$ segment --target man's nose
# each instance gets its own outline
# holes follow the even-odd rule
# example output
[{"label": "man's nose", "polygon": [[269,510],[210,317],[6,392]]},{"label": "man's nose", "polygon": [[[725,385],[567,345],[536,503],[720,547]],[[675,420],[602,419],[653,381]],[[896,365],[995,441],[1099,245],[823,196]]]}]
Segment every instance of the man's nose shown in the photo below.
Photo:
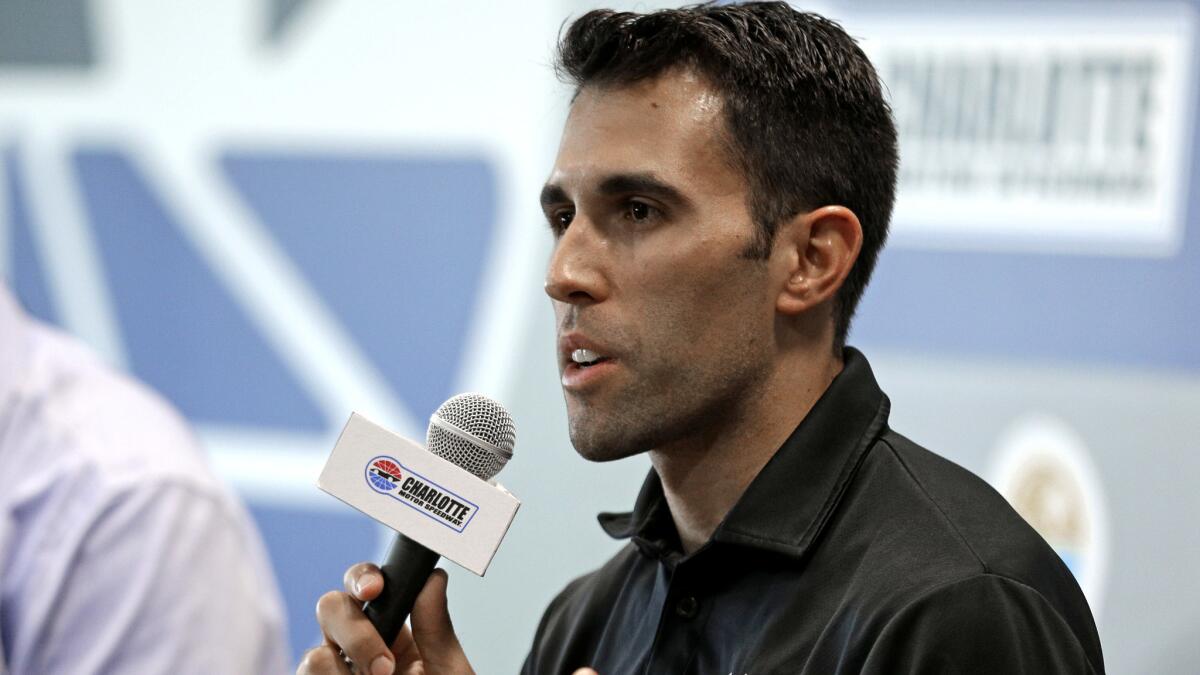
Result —
[{"label": "man's nose", "polygon": [[573,304],[587,304],[604,301],[608,294],[608,281],[604,272],[605,245],[596,228],[580,213],[558,239],[549,263],[545,283],[545,291],[553,300]]}]

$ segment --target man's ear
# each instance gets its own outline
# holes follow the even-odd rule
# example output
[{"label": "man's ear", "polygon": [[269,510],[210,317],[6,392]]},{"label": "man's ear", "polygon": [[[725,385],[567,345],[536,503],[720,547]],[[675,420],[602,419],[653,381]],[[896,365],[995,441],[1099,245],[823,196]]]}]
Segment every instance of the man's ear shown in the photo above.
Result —
[{"label": "man's ear", "polygon": [[776,304],[777,310],[786,315],[797,315],[833,298],[854,264],[862,245],[862,228],[857,216],[848,208],[841,206],[826,206],[800,214],[781,224],[777,237],[775,253],[785,268],[786,276]]}]

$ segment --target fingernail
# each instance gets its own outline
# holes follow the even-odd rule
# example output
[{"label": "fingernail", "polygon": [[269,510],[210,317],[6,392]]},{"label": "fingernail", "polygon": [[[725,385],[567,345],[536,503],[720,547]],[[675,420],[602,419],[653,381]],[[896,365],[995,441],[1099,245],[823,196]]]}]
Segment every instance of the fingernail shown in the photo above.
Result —
[{"label": "fingernail", "polygon": [[374,581],[376,575],[368,573],[360,576],[356,581],[355,587],[356,593],[361,594],[364,588]]},{"label": "fingernail", "polygon": [[371,675],[392,675],[394,666],[391,657],[382,654],[372,661],[370,671]]}]

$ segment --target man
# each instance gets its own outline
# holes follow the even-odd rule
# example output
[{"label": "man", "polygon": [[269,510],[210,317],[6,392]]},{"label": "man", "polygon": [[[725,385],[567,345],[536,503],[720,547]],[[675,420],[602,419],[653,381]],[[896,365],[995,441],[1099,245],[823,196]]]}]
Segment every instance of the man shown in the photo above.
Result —
[{"label": "man", "polygon": [[[641,15],[603,11],[586,14],[568,29],[560,46],[560,70],[578,87],[542,204],[557,242],[545,283],[558,319],[562,379],[573,444],[588,459],[606,461],[646,451],[654,465],[631,514],[600,516],[606,532],[632,542],[598,570],[571,583],[546,610],[523,671],[566,674],[587,665],[602,673],[1102,672],[1103,663],[1094,623],[1080,589],[1052,550],[983,481],[887,428],[888,404],[861,353],[843,346],[850,320],[886,234],[897,171],[896,133],[875,72],[862,52],[836,24],[777,2],[670,10]],[[323,596],[318,612],[328,643],[310,652],[301,672],[349,672],[337,648],[366,672],[470,672],[445,612],[444,575],[433,576],[412,613],[412,629],[388,650],[356,608],[382,584],[373,565],[347,571],[347,592]]]},{"label": "man", "polygon": [[244,511],[211,472],[184,421],[152,391],[109,368],[79,342],[26,316],[5,287],[0,283],[0,675],[274,673],[286,672],[289,659],[280,600],[258,536]]}]

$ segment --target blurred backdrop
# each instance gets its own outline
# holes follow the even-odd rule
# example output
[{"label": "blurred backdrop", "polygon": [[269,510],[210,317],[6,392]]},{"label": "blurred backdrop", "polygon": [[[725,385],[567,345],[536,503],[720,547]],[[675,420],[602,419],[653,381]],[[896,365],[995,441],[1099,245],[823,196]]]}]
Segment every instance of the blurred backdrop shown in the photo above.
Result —
[{"label": "blurred backdrop", "polygon": [[[593,5],[572,0],[452,3],[304,0],[215,0],[160,3],[135,0],[0,0],[0,270],[30,312],[81,337],[113,363],[155,386],[191,420],[217,468],[247,502],[266,541],[288,608],[294,653],[318,641],[313,604],[353,562],[378,557],[387,537],[370,520],[315,489],[315,477],[349,412],[356,409],[408,436],[423,438],[426,418],[448,395],[468,389],[492,394],[511,408],[519,425],[516,458],[500,478],[525,504],[485,580],[452,568],[451,605],[462,640],[481,673],[517,671],[545,603],[571,578],[592,568],[617,547],[593,523],[596,511],[629,509],[648,464],[643,458],[596,466],[578,459],[568,441],[554,358],[552,316],[540,284],[551,244],[535,200],[553,158],[569,92],[552,73],[552,50],[561,23]],[[1195,672],[1200,626],[1200,492],[1200,230],[1196,221],[1196,2],[853,3],[805,5],[839,19],[870,53],[888,87],[902,136],[902,181],[893,232],[850,339],[868,354],[893,402],[893,427],[989,479],[1041,532],[1076,573],[1094,609],[1111,672]]]}]

